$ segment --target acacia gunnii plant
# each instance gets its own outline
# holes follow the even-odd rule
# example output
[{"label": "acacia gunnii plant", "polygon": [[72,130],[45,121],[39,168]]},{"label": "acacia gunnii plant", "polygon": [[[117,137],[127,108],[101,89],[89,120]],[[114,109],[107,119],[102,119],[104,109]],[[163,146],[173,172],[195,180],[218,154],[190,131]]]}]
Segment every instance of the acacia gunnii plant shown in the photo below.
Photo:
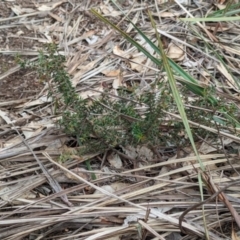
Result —
[{"label": "acacia gunnii plant", "polygon": [[[49,84],[49,97],[52,97],[56,107],[55,114],[62,115],[58,125],[68,134],[76,137],[79,145],[83,146],[84,151],[103,150],[114,147],[128,144],[132,145],[143,144],[148,144],[152,146],[178,146],[182,144],[186,144],[187,139],[183,139],[182,134],[184,127],[182,123],[178,121],[169,119],[166,112],[177,113],[177,108],[174,102],[168,82],[164,81],[160,81],[158,77],[150,90],[143,92],[140,96],[135,92],[123,87],[118,90],[118,96],[112,97],[107,91],[103,92],[101,98],[97,100],[93,99],[82,99],[71,84],[71,79],[64,66],[65,61],[65,57],[59,54],[56,44],[48,44],[44,50],[39,52],[38,60],[34,62],[27,62],[18,57],[18,62],[22,67],[35,69],[38,74],[39,78],[45,81]],[[198,96],[192,106],[202,104],[202,106],[212,107],[213,111],[209,111],[208,115],[204,112],[203,118],[203,108],[195,109],[186,108],[186,112],[189,119],[193,121],[214,126],[213,118],[215,113],[223,109],[226,111],[230,108],[220,100],[217,106],[212,106],[208,100],[208,96],[204,97]],[[204,131],[196,131],[197,135],[204,137]],[[182,92],[186,95],[189,90],[182,86]],[[235,125],[232,121],[230,125]]]}]

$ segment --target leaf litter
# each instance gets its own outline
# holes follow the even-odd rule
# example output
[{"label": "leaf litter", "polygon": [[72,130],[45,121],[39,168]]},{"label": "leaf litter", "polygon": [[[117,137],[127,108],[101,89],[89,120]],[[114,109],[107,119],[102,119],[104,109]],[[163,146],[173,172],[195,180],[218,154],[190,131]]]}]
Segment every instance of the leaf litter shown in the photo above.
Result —
[{"label": "leaf litter", "polygon": [[[93,7],[131,33],[141,44],[148,48],[146,44],[130,25],[121,22],[124,13],[113,7],[110,1],[83,2],[73,1],[64,1],[36,3],[25,1],[3,1],[0,6],[1,17],[0,22],[2,59],[0,81],[0,117],[1,121],[0,132],[0,238],[8,240],[13,239],[166,239],[206,239],[202,217],[204,215],[209,234],[209,239],[239,239],[237,225],[231,223],[233,218],[237,222],[239,218],[239,143],[239,137],[217,131],[206,126],[204,128],[219,134],[219,140],[208,138],[202,140],[198,150],[210,177],[205,179],[204,198],[202,200],[197,181],[199,164],[190,148],[178,149],[171,145],[167,146],[120,146],[115,152],[112,148],[104,152],[96,152],[86,155],[78,155],[79,148],[72,137],[66,136],[56,125],[57,117],[53,113],[53,102],[47,95],[47,86],[37,78],[36,72],[21,72],[14,60],[16,54],[23,55],[28,59],[35,60],[44,43],[56,42],[60,48],[60,53],[67,57],[66,68],[71,76],[72,83],[82,98],[100,97],[106,86],[116,90],[142,76],[146,86],[153,81],[158,70],[148,59],[89,13],[89,9]],[[228,22],[222,26],[206,24],[188,25],[178,22],[178,16],[182,17],[204,15],[210,7],[208,2],[197,1],[186,11],[168,1],[155,1],[156,7],[147,1],[136,2],[133,6],[131,1],[125,0],[123,6],[126,13],[145,30],[150,38],[155,38],[145,9],[150,7],[154,17],[159,18],[158,28],[161,34],[166,37],[166,54],[191,72],[204,84],[212,84],[211,76],[215,76],[215,82],[220,92],[225,93],[231,92],[239,102],[238,85],[234,79],[239,75],[238,25],[233,22]],[[198,46],[200,37],[196,31],[204,35],[206,42],[215,41],[214,46],[227,60],[233,76],[224,65],[209,52],[205,52]],[[215,11],[226,7],[228,3],[217,1],[223,5],[214,4]],[[86,168],[85,161],[91,161],[92,171]],[[204,201],[204,213],[198,204]],[[98,177],[94,180],[90,177],[93,172]],[[10,61],[4,66],[4,60]],[[168,115],[175,119],[177,115]],[[178,1],[181,6],[186,3]]]}]

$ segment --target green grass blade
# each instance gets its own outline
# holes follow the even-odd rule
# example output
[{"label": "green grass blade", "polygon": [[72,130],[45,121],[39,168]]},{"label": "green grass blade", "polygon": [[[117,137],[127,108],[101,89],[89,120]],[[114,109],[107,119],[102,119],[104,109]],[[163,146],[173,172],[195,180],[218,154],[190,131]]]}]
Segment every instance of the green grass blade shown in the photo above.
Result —
[{"label": "green grass blade", "polygon": [[238,21],[240,20],[240,16],[237,16],[233,17],[216,17],[200,18],[181,18],[179,19],[185,22],[219,22],[226,21],[224,22],[231,21]]},{"label": "green grass blade", "polygon": [[216,50],[214,46],[213,44],[213,46],[209,43],[206,41],[205,40],[199,33],[195,31],[195,34],[203,41],[207,48],[211,50],[215,55],[217,59],[221,62],[231,76],[234,80],[235,83],[238,88],[239,89],[240,89],[240,85],[239,84],[238,79],[236,79],[229,69],[228,65],[225,62],[223,58],[224,57],[220,55]]},{"label": "green grass blade", "polygon": [[[180,94],[177,88],[176,81],[173,74],[171,67],[171,65],[164,51],[162,42],[161,41],[159,34],[157,31],[155,23],[151,15],[150,11],[149,10],[149,14],[151,21],[152,25],[154,28],[158,39],[160,52],[163,62],[163,66],[165,69],[167,73],[168,79],[173,95],[175,101],[179,112],[186,130],[188,137],[191,143],[192,147],[200,165],[202,171],[206,170],[201,160],[196,147],[193,137],[192,133],[186,114],[182,100],[180,96]],[[198,173],[198,177],[199,187],[201,195],[202,201],[203,199],[203,193],[202,178],[200,173]],[[203,218],[206,235],[206,239],[209,239],[209,237],[204,211],[204,206],[202,206]]]},{"label": "green grass blade", "polygon": [[[198,85],[198,81],[195,79],[190,75],[182,68],[172,60],[168,58],[169,63],[173,70],[185,80],[187,81],[183,81],[179,80],[180,82],[186,86],[189,90],[198,95],[203,97],[204,95],[204,88]],[[133,22],[129,20],[129,21],[138,32],[149,45],[157,54],[161,55],[159,48],[136,26]],[[159,59],[155,58],[150,54],[149,53],[147,54],[143,52],[144,54],[152,60],[153,57],[156,60],[152,61],[158,66],[162,64],[162,63]],[[216,105],[218,101],[213,97],[211,96],[212,97],[208,97],[209,102],[213,105]],[[136,45],[140,45],[137,42],[132,39],[131,43],[136,47],[139,49]],[[119,28],[114,25],[111,22],[111,26],[115,26],[114,29],[118,30]],[[108,20],[103,17],[107,22],[109,22]],[[119,32],[122,34],[123,31]]]},{"label": "green grass blade", "polygon": [[[199,163],[202,170],[202,171],[206,170],[199,156],[192,134],[191,129],[189,125],[185,110],[183,104],[182,100],[179,93],[173,73],[171,69],[172,65],[174,68],[174,64],[171,64],[171,61],[168,61],[168,59],[163,49],[163,46],[160,38],[158,33],[157,32],[156,26],[154,22],[150,13],[149,11],[149,15],[153,26],[157,35],[158,40],[159,44],[159,48],[163,61],[163,65],[167,73],[169,82],[172,90],[173,95],[179,111],[181,117],[184,124],[185,128],[186,131]],[[198,180],[201,198],[203,201],[203,191],[202,178],[200,173],[198,173]],[[204,210],[204,206],[202,206],[202,209],[204,226],[206,234],[206,239],[209,239],[209,234],[207,228],[206,220]]]},{"label": "green grass blade", "polygon": [[238,4],[231,4],[230,6],[226,6],[226,8],[216,11],[208,15],[208,17],[216,17],[231,16],[239,13],[240,11],[240,3],[236,3]]},{"label": "green grass blade", "polygon": [[152,25],[154,28],[158,38],[159,46],[159,50],[162,58],[164,69],[165,69],[167,73],[168,79],[172,92],[174,99],[177,105],[178,110],[182,119],[186,131],[194,151],[196,155],[200,165],[201,168],[204,172],[204,166],[200,158],[196,147],[195,144],[191,130],[184,107],[180,94],[177,88],[176,81],[173,74],[172,70],[167,57],[164,51],[162,42],[157,31],[156,26],[150,13],[149,11],[149,15],[151,20]]},{"label": "green grass blade", "polygon": [[117,31],[132,44],[141,52],[143,53],[149,58],[157,65],[160,65],[161,63],[161,61],[153,56],[143,47],[134,40],[126,33],[123,31],[118,27],[112,23],[96,11],[93,9],[90,10],[90,11],[101,20],[112,27],[114,29]]},{"label": "green grass blade", "polygon": [[[198,174],[198,180],[200,192],[201,197],[201,201],[204,201],[203,188],[203,179],[201,174],[199,172]],[[205,232],[206,236],[205,236],[207,240],[209,240],[210,239],[209,234],[207,227],[206,218],[205,216],[204,205],[202,205],[202,215],[204,224]]]}]

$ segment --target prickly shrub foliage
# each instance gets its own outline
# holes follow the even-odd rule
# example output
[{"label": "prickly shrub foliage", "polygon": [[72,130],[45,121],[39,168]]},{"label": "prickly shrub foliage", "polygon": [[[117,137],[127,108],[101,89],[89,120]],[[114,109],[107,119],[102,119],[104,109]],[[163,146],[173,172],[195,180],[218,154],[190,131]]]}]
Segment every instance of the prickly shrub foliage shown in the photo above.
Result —
[{"label": "prickly shrub foliage", "polygon": [[[113,98],[106,92],[103,93],[101,98],[97,100],[93,99],[91,101],[81,99],[75,90],[71,83],[70,77],[65,69],[65,57],[58,54],[56,45],[52,44],[46,46],[45,53],[41,50],[37,61],[33,63],[22,61],[19,57],[18,61],[22,67],[30,67],[36,70],[40,79],[49,83],[49,94],[57,104],[56,112],[62,116],[59,124],[67,134],[77,137],[78,143],[84,147],[85,151],[93,151],[102,150],[120,145],[126,145],[149,144],[152,146],[168,146],[186,144],[186,139],[184,139],[184,129],[183,124],[175,119],[171,119],[165,112],[177,113],[177,109],[172,96],[167,82],[156,81],[152,89],[144,92],[140,96],[131,90],[122,88],[118,90],[118,97]],[[207,100],[207,95],[206,98],[198,98],[190,104],[201,108],[186,108],[188,119],[201,124],[214,127],[214,115],[219,109],[224,112],[229,111],[229,106],[220,101],[219,106],[211,106]],[[203,139],[207,132],[197,128],[193,128],[197,135],[201,135]],[[188,92],[182,87],[182,92],[185,97],[185,102],[188,103]],[[204,108],[212,109],[214,111],[205,112]],[[232,108],[230,113],[234,113],[233,106]],[[228,122],[230,125],[235,123]]]}]

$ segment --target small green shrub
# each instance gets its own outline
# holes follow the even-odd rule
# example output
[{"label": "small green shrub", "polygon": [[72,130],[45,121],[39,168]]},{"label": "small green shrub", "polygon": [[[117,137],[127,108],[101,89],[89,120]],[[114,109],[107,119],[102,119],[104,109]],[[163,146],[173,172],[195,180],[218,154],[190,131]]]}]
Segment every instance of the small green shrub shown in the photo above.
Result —
[{"label": "small green shrub", "polygon": [[[165,111],[174,113],[178,111],[172,96],[170,88],[167,82],[160,81],[156,78],[156,82],[149,91],[143,92],[140,96],[134,91],[129,91],[129,89],[122,88],[118,90],[119,98],[108,95],[107,91],[103,93],[101,98],[97,100],[91,99],[91,105],[88,99],[84,100],[79,97],[71,83],[70,77],[64,67],[65,57],[58,54],[57,45],[51,44],[46,46],[45,53],[41,50],[37,61],[33,63],[23,61],[18,57],[19,64],[24,68],[29,67],[36,70],[40,79],[49,83],[49,94],[57,104],[56,113],[62,116],[59,124],[67,134],[77,137],[79,145],[84,146],[84,150],[88,152],[93,151],[102,150],[119,145],[124,145],[151,144],[151,146],[162,146],[186,144],[186,138],[183,142],[183,137],[184,127],[182,123],[168,117]],[[186,111],[188,119],[201,124],[213,127],[215,126],[214,116],[217,111],[219,116],[221,115],[220,110],[224,113],[229,112],[232,116],[235,114],[233,106],[227,104],[222,101],[218,101],[218,105],[212,106],[208,100],[208,96],[214,94],[211,90],[206,92],[206,97],[199,97],[189,104],[203,108],[199,109],[186,108]],[[203,138],[209,132],[197,129],[193,130]],[[187,104],[189,91],[182,87],[181,90],[185,98]],[[235,122],[229,120],[227,124],[234,126]],[[212,110],[206,113],[205,108]],[[219,125],[220,128],[225,126]]]}]

